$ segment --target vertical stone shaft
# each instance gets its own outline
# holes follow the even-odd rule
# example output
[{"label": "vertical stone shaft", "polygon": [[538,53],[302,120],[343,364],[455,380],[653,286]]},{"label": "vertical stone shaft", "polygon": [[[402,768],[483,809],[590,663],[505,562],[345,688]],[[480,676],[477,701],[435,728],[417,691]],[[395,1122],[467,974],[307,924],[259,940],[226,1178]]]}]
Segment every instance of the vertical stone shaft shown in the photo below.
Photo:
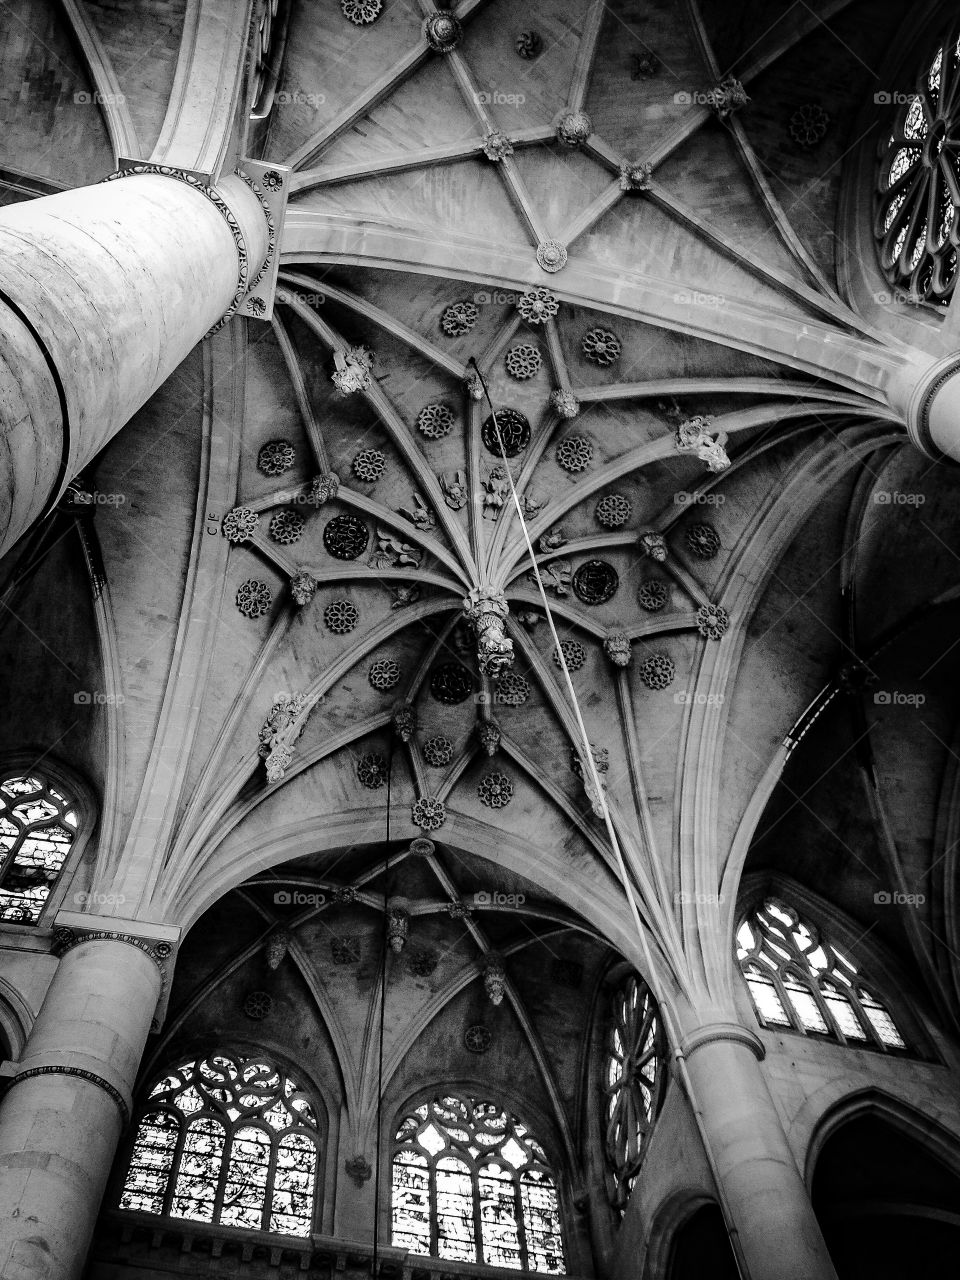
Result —
[{"label": "vertical stone shaft", "polygon": [[838,1280],[805,1187],[756,1055],[760,1043],[742,1029],[732,1026],[702,1028],[687,1037],[685,1049],[689,1074],[732,1222],[736,1229],[751,1280]]},{"label": "vertical stone shaft", "polygon": [[97,938],[76,944],[61,960],[25,1048],[18,1073],[0,1106],[0,1275],[5,1280],[75,1280],[81,1273],[120,1135],[131,1106],[132,1089],[161,988],[160,970],[151,955],[128,942]]},{"label": "vertical stone shaft", "polygon": [[257,198],[240,178],[230,175],[206,195],[201,185],[160,173],[141,173],[0,209],[0,555],[8,548],[177,367],[204,334],[226,314],[241,286],[258,273],[269,247],[267,223]]}]

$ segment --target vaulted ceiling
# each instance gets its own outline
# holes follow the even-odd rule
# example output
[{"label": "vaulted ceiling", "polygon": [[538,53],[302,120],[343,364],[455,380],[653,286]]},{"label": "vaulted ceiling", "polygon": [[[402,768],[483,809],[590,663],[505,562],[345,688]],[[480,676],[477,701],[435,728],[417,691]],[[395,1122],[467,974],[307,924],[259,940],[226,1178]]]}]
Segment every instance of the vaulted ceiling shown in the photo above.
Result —
[{"label": "vaulted ceiling", "polygon": [[[952,471],[916,455],[879,400],[878,377],[901,341],[939,351],[943,317],[882,300],[874,260],[852,252],[885,107],[874,102],[911,46],[900,4],[593,4],[586,0],[463,0],[463,40],[451,54],[433,53],[420,31],[428,7],[388,0],[377,20],[358,27],[328,0],[293,5],[272,115],[250,136],[264,158],[295,167],[274,321],[231,326],[196,350],[82,479],[104,500],[63,512],[6,560],[3,739],[50,751],[91,776],[102,796],[100,838],[82,876],[121,897],[125,912],[191,925],[226,892],[279,863],[407,845],[435,800],[424,826],[445,859],[482,859],[492,890],[523,882],[552,912],[644,964],[609,835],[583,785],[580,739],[505,471],[515,486],[592,744],[660,993],[730,1002],[732,925],[742,867],[792,876],[884,942],[942,1010],[956,1009],[952,928],[956,707],[948,673],[958,586]],[[150,154],[174,76],[184,5],[46,5],[16,0],[17,39],[6,42],[0,163],[10,199],[96,180],[114,167],[110,132],[90,103],[92,67],[110,66],[127,102],[111,125]],[[516,663],[498,682],[480,672],[463,597],[481,585],[505,593]],[[270,781],[259,745],[272,708],[299,695],[286,770]],[[675,445],[678,426],[700,417],[725,438],[731,466],[718,475]],[[505,465],[469,379],[475,357],[497,409],[515,411],[518,449]],[[750,100],[728,114],[712,109],[706,93],[733,75]],[[926,896],[922,911],[888,910],[873,895],[896,888]],[[332,379],[362,347],[360,389],[345,395]],[[590,120],[577,146],[558,138],[557,121],[583,112]],[[535,289],[548,290],[547,319],[530,310]]]}]

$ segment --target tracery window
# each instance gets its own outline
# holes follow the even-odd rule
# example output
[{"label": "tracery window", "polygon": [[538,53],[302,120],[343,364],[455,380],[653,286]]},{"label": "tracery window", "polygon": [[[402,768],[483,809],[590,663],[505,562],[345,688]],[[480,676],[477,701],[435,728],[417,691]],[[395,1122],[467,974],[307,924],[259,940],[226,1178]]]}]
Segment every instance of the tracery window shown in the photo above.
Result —
[{"label": "tracery window", "polygon": [[622,1211],[627,1203],[646,1152],[647,1141],[659,1111],[664,1085],[664,1041],[659,1013],[650,989],[637,975],[631,975],[614,994],[610,1023],[606,1039],[602,1086],[604,1096],[605,1152],[609,1171],[610,1197],[613,1206]]},{"label": "tracery window", "polygon": [[737,935],[737,955],[759,1019],[764,1026],[785,1028],[836,1040],[841,1043],[888,1050],[904,1050],[907,1046],[888,1010],[863,983],[856,967],[813,923],[802,920],[794,909],[772,896],[755,909],[739,928]]},{"label": "tracery window", "polygon": [[543,1149],[523,1123],[494,1103],[467,1096],[446,1096],[427,1101],[404,1116],[396,1132],[392,1169],[392,1208],[393,1244],[415,1253],[446,1259],[556,1275],[565,1274],[558,1192]]},{"label": "tracery window", "polygon": [[27,924],[36,924],[73,847],[78,830],[78,810],[75,802],[39,774],[31,772],[7,777],[0,785],[0,921]]},{"label": "tracery window", "polygon": [[875,227],[881,266],[888,281],[909,293],[911,299],[946,306],[955,288],[958,266],[960,203],[960,27],[957,23],[924,61],[913,91],[900,106],[879,164]]},{"label": "tracery window", "polygon": [[205,1058],[182,1063],[152,1087],[138,1125],[119,1200],[120,1208],[200,1222],[299,1236],[309,1236],[314,1218],[319,1148],[318,1122],[314,1107],[301,1087],[266,1055],[245,1056],[234,1052],[216,1052]]}]

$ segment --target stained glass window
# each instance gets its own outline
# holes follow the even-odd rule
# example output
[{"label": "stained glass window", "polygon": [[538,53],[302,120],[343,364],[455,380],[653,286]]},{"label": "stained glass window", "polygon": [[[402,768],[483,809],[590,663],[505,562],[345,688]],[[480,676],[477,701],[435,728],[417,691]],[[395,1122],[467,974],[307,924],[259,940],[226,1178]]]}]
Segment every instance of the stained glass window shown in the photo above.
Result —
[{"label": "stained glass window", "polygon": [[815,925],[802,919],[793,908],[774,898],[767,898],[741,925],[737,935],[738,958],[760,1022],[766,1026],[782,1027],[857,1045],[900,1051],[907,1047],[889,1012],[863,983],[856,967]]},{"label": "stained glass window", "polygon": [[610,1200],[621,1212],[627,1203],[645,1153],[647,1141],[660,1106],[664,1077],[664,1045],[659,1013],[650,990],[638,976],[632,974],[614,995],[607,1037],[603,1079],[605,1138],[605,1150],[609,1173]]},{"label": "stained glass window", "polygon": [[301,1087],[268,1057],[222,1052],[181,1064],[152,1087],[139,1120],[119,1201],[121,1208],[199,1222],[300,1236],[309,1236],[313,1224],[319,1149],[318,1123],[314,1107]]},{"label": "stained glass window", "polygon": [[957,90],[960,79],[960,25],[955,25],[921,63],[912,93],[899,96],[894,122],[881,156],[877,187],[875,231],[882,270],[890,283],[904,290],[909,299],[947,306],[956,285],[960,239],[960,97]]},{"label": "stained glass window", "polygon": [[392,1172],[393,1244],[417,1254],[526,1271],[560,1275],[565,1274],[558,1192],[542,1147],[517,1118],[491,1102],[465,1096],[442,1096],[418,1106],[403,1118],[396,1132]]},{"label": "stained glass window", "polygon": [[74,802],[38,774],[25,774],[6,778],[0,785],[0,921],[24,924],[36,924],[70,853],[77,833],[78,813]]}]

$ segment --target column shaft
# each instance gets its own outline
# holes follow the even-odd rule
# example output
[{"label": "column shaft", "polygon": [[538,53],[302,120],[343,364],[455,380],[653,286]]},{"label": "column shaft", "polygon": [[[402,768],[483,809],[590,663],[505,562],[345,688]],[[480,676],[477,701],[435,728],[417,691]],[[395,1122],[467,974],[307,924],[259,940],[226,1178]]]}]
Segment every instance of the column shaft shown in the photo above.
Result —
[{"label": "column shaft", "polygon": [[764,1075],[746,1037],[718,1038],[695,1034],[687,1051],[688,1069],[728,1208],[749,1272],[749,1280],[838,1280]]},{"label": "column shaft", "polygon": [[110,939],[93,939],[77,945],[62,958],[27,1043],[18,1074],[0,1106],[0,1275],[5,1280],[73,1280],[80,1277],[123,1125],[131,1104],[131,1093],[160,991],[160,971],[152,957],[134,945]]},{"label": "column shaft", "polygon": [[1,555],[70,480],[130,418],[229,309],[239,291],[260,269],[268,248],[267,220],[255,195],[238,177],[230,176],[209,193],[182,179],[153,172],[126,177],[0,209],[0,551]]}]

